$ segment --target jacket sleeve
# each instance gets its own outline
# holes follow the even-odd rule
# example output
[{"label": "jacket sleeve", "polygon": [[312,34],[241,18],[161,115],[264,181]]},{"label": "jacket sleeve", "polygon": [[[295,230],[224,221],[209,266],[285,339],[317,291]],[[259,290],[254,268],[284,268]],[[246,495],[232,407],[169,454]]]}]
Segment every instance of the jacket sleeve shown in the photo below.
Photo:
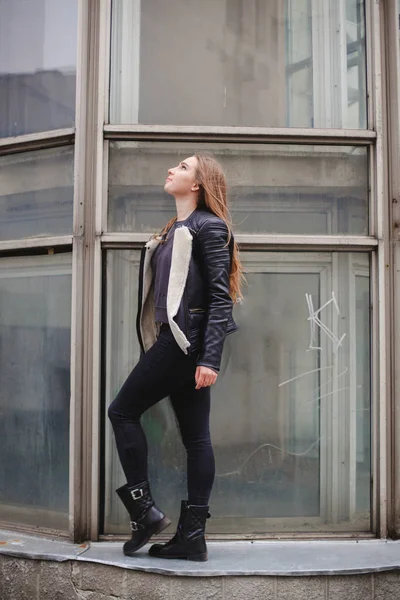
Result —
[{"label": "jacket sleeve", "polygon": [[208,304],[203,341],[197,361],[197,366],[205,366],[219,372],[223,347],[226,335],[228,320],[232,313],[233,303],[229,292],[230,284],[229,279],[231,267],[231,257],[228,245],[228,228],[222,220],[212,220],[204,223],[196,235],[201,255],[202,270],[206,288]]}]

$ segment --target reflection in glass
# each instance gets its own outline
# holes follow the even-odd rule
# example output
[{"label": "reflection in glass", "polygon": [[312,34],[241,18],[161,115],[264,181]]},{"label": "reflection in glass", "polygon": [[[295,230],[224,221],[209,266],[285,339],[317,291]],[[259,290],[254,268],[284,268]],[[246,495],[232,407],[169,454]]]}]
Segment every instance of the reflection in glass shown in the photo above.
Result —
[{"label": "reflection in glass", "polygon": [[0,137],[6,137],[74,126],[75,116],[76,45],[77,41],[77,0],[0,0]]},{"label": "reflection in glass", "polygon": [[67,234],[72,232],[73,200],[73,147],[66,147],[21,153],[0,157],[0,239],[5,240],[39,236]]},{"label": "reflection in glass", "polygon": [[368,157],[366,148],[354,147],[216,144],[180,144],[128,142],[110,143],[108,229],[112,231],[154,232],[159,230],[175,212],[174,199],[163,192],[167,169],[190,155],[203,150],[212,151],[227,173],[231,211],[236,233],[328,234],[356,234],[363,235],[368,233]]},{"label": "reflection in glass", "polygon": [[159,2],[155,0],[112,0],[112,24],[110,118],[111,123],[126,123],[295,127],[366,128],[365,42],[364,0],[343,0],[316,2],[309,0],[201,0]]},{"label": "reflection in glass", "polygon": [[311,0],[296,0],[295,2],[287,0],[287,30],[286,34],[287,42],[286,52],[287,58],[286,72],[287,82],[286,124],[290,126],[305,127],[312,127],[314,120],[313,80],[312,41]]},{"label": "reflection in glass", "polygon": [[50,255],[38,257],[0,259],[0,435],[2,442],[0,466],[0,520],[68,531],[69,428],[70,374],[71,255]]},{"label": "reflection in glass", "polygon": [[[270,531],[368,531],[370,527],[370,454],[369,255],[357,253],[316,253],[242,252],[248,283],[243,304],[234,309],[240,331],[226,339],[220,378],[213,390],[211,431],[216,454],[217,474],[211,500],[212,514],[208,532],[260,533]],[[139,250],[107,252],[106,378],[105,411],[139,357],[135,328]],[[171,515],[177,517],[180,498],[185,499],[184,454],[169,401],[165,399],[143,416],[149,443],[150,475],[157,502]],[[127,532],[129,528],[125,512],[113,490],[124,482],[111,429],[106,419],[105,482],[105,533]]]}]

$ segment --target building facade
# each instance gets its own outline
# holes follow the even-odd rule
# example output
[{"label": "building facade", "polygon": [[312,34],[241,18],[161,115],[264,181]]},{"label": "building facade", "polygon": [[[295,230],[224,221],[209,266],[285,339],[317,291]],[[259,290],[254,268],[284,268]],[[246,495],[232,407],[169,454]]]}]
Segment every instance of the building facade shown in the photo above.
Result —
[{"label": "building facade", "polygon": [[[229,181],[231,214],[246,273],[243,303],[234,307],[239,332],[226,341],[221,375],[213,394],[212,430],[217,466],[209,539],[330,538],[398,538],[400,531],[400,414],[399,410],[400,296],[400,87],[399,0],[42,0],[0,0],[0,426],[3,451],[0,463],[0,525],[5,529],[64,536],[74,542],[119,539],[130,531],[128,519],[113,490],[124,482],[107,416],[107,408],[140,354],[135,329],[139,254],[143,243],[174,214],[174,204],[162,190],[166,169],[196,151],[211,151],[222,163]],[[176,519],[184,489],[184,453],[167,399],[145,415],[154,495],[166,511]]]}]

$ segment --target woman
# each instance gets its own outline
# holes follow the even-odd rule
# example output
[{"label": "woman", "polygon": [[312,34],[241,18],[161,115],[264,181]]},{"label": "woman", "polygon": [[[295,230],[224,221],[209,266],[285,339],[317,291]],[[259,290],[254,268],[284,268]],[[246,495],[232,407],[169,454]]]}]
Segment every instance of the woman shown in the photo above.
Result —
[{"label": "woman", "polygon": [[164,189],[175,198],[177,214],[164,228],[159,236],[152,238],[143,249],[139,277],[139,299],[137,329],[142,355],[107,412],[114,430],[118,453],[127,481],[117,492],[131,517],[132,538],[124,546],[124,554],[130,555],[147,543],[151,536],[166,528],[171,522],[154,503],[150,491],[147,472],[147,444],[139,419],[145,411],[166,396],[170,397],[187,455],[188,500],[181,502],[181,511],[177,532],[169,542],[150,546],[151,556],[207,561],[207,550],[204,537],[209,499],[215,475],[215,465],[209,430],[210,388],[217,380],[225,337],[237,329],[232,317],[233,304],[240,296],[241,267],[228,216],[225,176],[218,162],[209,155],[194,155],[169,170]]}]

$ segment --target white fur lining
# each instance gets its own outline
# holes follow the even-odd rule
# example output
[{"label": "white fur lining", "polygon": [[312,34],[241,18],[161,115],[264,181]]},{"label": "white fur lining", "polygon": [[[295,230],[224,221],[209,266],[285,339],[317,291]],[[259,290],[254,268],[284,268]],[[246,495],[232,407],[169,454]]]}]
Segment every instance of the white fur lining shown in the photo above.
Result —
[{"label": "white fur lining", "polygon": [[[182,299],[188,275],[192,248],[192,236],[186,225],[175,229],[167,296],[167,314],[170,327],[176,342],[186,355],[190,343],[174,319],[178,312]],[[146,353],[155,342],[157,334],[156,330],[153,288],[153,276],[151,264],[151,259],[160,241],[156,238],[152,238],[146,245],[146,253],[144,258],[143,275],[142,306],[140,318],[140,328],[144,349]]]},{"label": "white fur lining", "polygon": [[192,249],[192,236],[186,225],[175,229],[169,280],[167,296],[167,313],[170,327],[176,341],[185,354],[187,354],[187,348],[191,345],[182,331],[173,319],[177,315],[182,299],[188,274]]},{"label": "white fur lining", "polygon": [[151,258],[160,242],[156,238],[152,238],[149,242],[146,243],[146,251],[144,259],[142,290],[142,307],[140,319],[140,328],[144,349],[146,352],[156,342],[156,327],[154,313],[154,301],[152,291],[152,275]]}]

